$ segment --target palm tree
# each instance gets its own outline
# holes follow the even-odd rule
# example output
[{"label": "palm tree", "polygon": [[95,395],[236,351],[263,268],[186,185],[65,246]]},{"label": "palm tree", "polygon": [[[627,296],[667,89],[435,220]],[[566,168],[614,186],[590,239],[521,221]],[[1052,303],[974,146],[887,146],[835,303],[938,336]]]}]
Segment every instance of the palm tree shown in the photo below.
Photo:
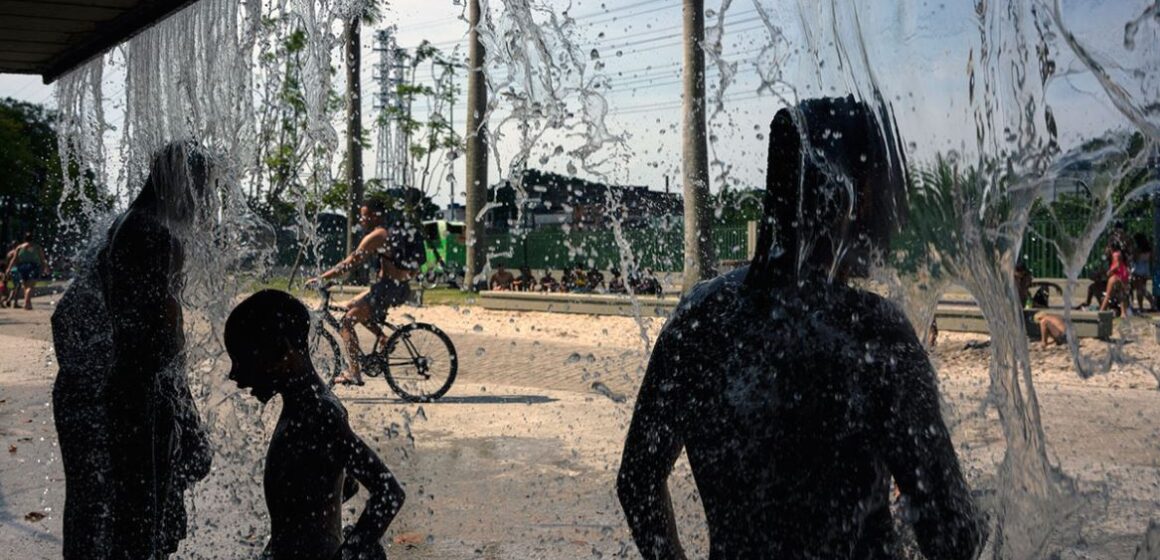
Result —
[{"label": "palm tree", "polygon": [[685,39],[684,46],[683,78],[684,84],[683,112],[684,116],[682,160],[684,197],[684,261],[683,290],[687,292],[699,281],[707,279],[714,275],[715,261],[712,240],[712,224],[708,206],[709,198],[704,89],[704,53],[702,49],[704,38],[704,0],[685,0],[683,10]]},{"label": "palm tree", "polygon": [[368,0],[363,7],[363,11],[345,22],[344,42],[346,62],[346,85],[347,149],[346,170],[348,189],[348,212],[346,246],[347,254],[353,250],[353,231],[358,210],[362,203],[364,195],[362,168],[363,131],[361,117],[361,88],[360,84],[361,72],[361,25],[365,23],[371,25],[378,21],[381,14],[377,0]]}]

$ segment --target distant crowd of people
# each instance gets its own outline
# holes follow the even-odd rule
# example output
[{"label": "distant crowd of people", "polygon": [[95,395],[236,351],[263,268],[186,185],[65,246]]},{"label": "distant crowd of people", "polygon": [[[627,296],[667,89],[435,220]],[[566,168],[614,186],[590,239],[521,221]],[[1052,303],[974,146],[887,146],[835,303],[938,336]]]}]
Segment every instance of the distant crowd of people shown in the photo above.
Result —
[{"label": "distant crowd of people", "polygon": [[606,281],[604,273],[595,267],[585,267],[580,264],[562,269],[558,280],[553,274],[551,269],[545,269],[543,275],[537,280],[529,266],[524,266],[519,269],[519,276],[515,275],[503,264],[499,264],[488,282],[488,289],[495,291],[546,292],[555,293],[587,293],[626,294],[631,292],[635,294],[662,295],[663,291],[661,283],[651,269],[630,272],[625,279],[619,269],[613,268],[609,271],[610,277]]},{"label": "distant crowd of people", "polygon": [[1144,301],[1149,301],[1149,311],[1153,312],[1157,310],[1156,300],[1146,287],[1152,276],[1151,265],[1152,247],[1147,236],[1141,233],[1129,236],[1122,222],[1117,222],[1110,233],[1104,252],[1103,265],[1096,267],[1090,277],[1091,280],[1084,303],[1077,306],[1077,309],[1093,306],[1093,300],[1099,303],[1099,311],[1111,309],[1121,316],[1128,316],[1133,310],[1137,313],[1145,312]]},{"label": "distant crowd of people", "polygon": [[[1147,285],[1152,275],[1151,267],[1152,247],[1147,236],[1141,233],[1129,236],[1122,222],[1116,222],[1109,234],[1101,262],[1092,272],[1084,302],[1075,306],[1075,310],[1112,311],[1122,318],[1130,315],[1157,311],[1156,301]],[[1026,263],[1020,262],[1016,264],[1014,276],[1019,296],[1027,308],[1042,309],[1034,315],[1033,320],[1039,327],[1041,340],[1046,348],[1052,343],[1064,345],[1067,341],[1067,326],[1062,315],[1048,311],[1050,288],[1062,295],[1062,288],[1050,282],[1036,282]],[[1143,306],[1146,299],[1149,304],[1148,310]]]}]

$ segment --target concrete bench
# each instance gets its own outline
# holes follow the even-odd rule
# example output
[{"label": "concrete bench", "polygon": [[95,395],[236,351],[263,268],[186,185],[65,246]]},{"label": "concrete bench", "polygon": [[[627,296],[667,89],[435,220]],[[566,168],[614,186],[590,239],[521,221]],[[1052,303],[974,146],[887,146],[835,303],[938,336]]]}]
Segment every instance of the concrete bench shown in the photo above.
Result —
[{"label": "concrete bench", "polygon": [[[989,333],[988,326],[982,312],[978,307],[958,305],[938,305],[935,316],[939,330],[946,331]],[[1097,312],[1085,311],[1071,311],[1072,329],[1076,336],[1083,338],[1096,338],[1105,340],[1111,337],[1114,313],[1110,311]],[[1039,325],[1033,321],[1034,315],[1041,310],[1063,317],[1063,309],[1024,309],[1024,322],[1029,338],[1038,339],[1040,332]]]},{"label": "concrete bench", "polygon": [[[494,291],[485,291],[480,293],[478,302],[484,309],[518,311],[533,311],[601,315],[634,316],[633,298],[620,294],[539,293],[531,292]],[[641,316],[660,317],[669,317],[678,303],[678,296],[642,296],[635,297]]]},{"label": "concrete bench", "polygon": [[[528,311],[602,315],[634,316],[635,311],[632,298],[626,295],[497,291],[483,291],[476,300],[485,310]],[[981,310],[974,305],[952,305],[940,304],[935,312],[939,330],[948,331],[989,333],[988,327]],[[1073,311],[1071,315],[1073,330],[1079,337],[1107,339],[1111,337],[1113,313],[1109,311],[1099,312]],[[659,297],[651,296],[639,296],[635,297],[641,316],[658,317],[670,317],[679,300],[676,295]],[[1033,315],[1041,309],[1026,309],[1023,314],[1028,334],[1033,338],[1039,337],[1039,327],[1033,320]],[[1063,311],[1059,309],[1047,309],[1052,313],[1062,315]]]}]

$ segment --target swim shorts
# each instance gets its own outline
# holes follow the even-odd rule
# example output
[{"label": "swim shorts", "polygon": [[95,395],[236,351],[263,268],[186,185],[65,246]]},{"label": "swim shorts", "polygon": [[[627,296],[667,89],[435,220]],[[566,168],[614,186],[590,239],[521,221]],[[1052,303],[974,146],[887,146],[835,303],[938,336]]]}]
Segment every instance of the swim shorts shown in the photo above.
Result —
[{"label": "swim shorts", "polygon": [[379,322],[384,321],[388,310],[407,301],[411,292],[408,282],[389,279],[380,279],[372,286],[368,295],[368,300],[375,320]]},{"label": "swim shorts", "polygon": [[38,279],[39,265],[36,263],[25,262],[16,264],[13,268],[13,280],[19,284],[34,281]]}]

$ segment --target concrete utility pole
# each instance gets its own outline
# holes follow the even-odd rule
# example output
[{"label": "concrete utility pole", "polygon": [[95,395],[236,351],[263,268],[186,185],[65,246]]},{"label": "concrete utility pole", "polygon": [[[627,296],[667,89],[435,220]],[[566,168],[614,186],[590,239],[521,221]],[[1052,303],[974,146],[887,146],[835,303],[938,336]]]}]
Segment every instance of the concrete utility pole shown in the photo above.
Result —
[{"label": "concrete utility pole", "polygon": [[466,209],[465,229],[467,249],[465,282],[470,288],[474,288],[474,277],[482,271],[485,259],[485,222],[479,214],[487,202],[487,134],[484,121],[487,103],[487,94],[484,70],[484,49],[479,40],[478,29],[481,18],[480,0],[470,0],[469,11],[469,55],[465,157]]},{"label": "concrete utility pole", "polygon": [[698,281],[712,278],[715,274],[715,258],[712,240],[712,215],[708,206],[709,201],[704,79],[705,67],[702,46],[704,39],[704,0],[684,0],[683,7],[684,35],[682,161],[684,200],[684,269],[682,290],[688,293]]},{"label": "concrete utility pole", "polygon": [[361,56],[360,17],[356,15],[346,22],[346,38],[345,45],[347,90],[346,103],[347,144],[346,175],[349,189],[348,194],[348,211],[346,245],[346,253],[350,254],[354,250],[353,231],[364,196],[362,146],[360,67]]}]

